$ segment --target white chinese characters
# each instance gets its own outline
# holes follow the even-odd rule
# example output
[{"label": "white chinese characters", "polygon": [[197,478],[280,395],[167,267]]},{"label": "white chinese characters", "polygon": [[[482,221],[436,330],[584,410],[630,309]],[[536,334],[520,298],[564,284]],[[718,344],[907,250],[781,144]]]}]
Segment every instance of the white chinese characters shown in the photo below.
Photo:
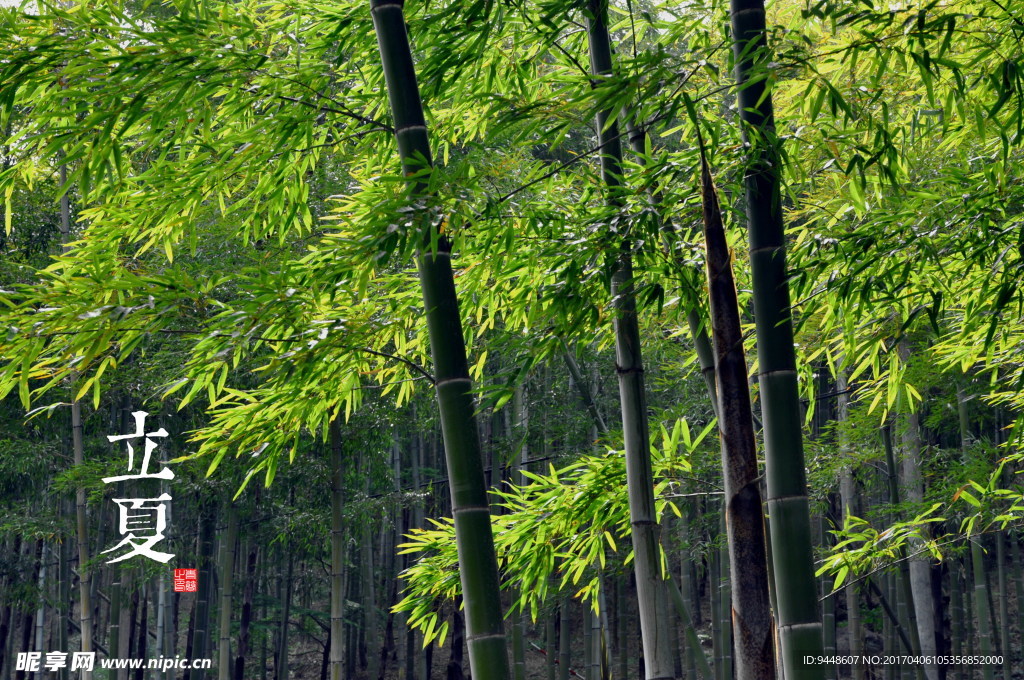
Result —
[{"label": "white chinese characters", "polygon": [[118,504],[120,513],[118,530],[124,537],[121,542],[102,553],[111,552],[123,547],[130,547],[132,551],[107,562],[112,563],[125,560],[136,555],[141,555],[166,564],[175,555],[154,550],[153,547],[164,538],[164,531],[166,527],[166,502],[173,499],[166,492],[157,498],[143,499],[112,499]]},{"label": "white chinese characters", "polygon": [[[165,538],[164,532],[167,527],[167,505],[173,498],[166,492],[155,498],[113,498],[119,509],[118,530],[123,540],[101,553],[109,553],[127,548],[125,553],[108,561],[107,564],[123,561],[138,555],[166,564],[175,555],[154,549],[157,544]],[[132,412],[135,422],[135,434],[107,436],[109,442],[125,441],[128,449],[128,469],[131,474],[103,478],[104,483],[143,479],[169,480],[174,478],[174,472],[167,467],[153,474],[149,471],[152,455],[158,445],[153,439],[167,437],[168,433],[162,428],[152,432],[145,432],[145,423],[148,413],[143,411]],[[136,453],[131,440],[144,439],[143,452],[138,471],[134,473]]]},{"label": "white chinese characters", "polygon": [[[132,413],[135,420],[136,430],[135,434],[110,436],[106,437],[109,442],[145,438],[144,451],[139,473],[102,478],[104,483],[108,483],[132,479],[152,478],[168,480],[175,478],[172,470],[166,468],[155,474],[148,472],[152,453],[157,447],[157,443],[152,441],[151,437],[161,438],[169,436],[166,430],[161,428],[153,432],[143,434],[147,412],[137,411]],[[132,470],[134,466],[135,451],[130,441],[126,441],[128,452],[128,469]]]}]

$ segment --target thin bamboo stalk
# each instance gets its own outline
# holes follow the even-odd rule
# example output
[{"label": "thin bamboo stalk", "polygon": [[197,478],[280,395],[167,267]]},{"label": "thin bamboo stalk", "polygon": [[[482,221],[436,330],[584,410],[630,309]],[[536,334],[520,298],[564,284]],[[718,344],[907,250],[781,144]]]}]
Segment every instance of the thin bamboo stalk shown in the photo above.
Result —
[{"label": "thin bamboo stalk", "polygon": [[546,680],[556,680],[556,658],[557,650],[556,645],[555,618],[552,612],[544,616],[545,625],[544,630],[545,676]]},{"label": "thin bamboo stalk", "polygon": [[[685,602],[682,594],[673,580],[668,580],[669,592],[683,625],[686,647],[694,662],[695,672],[686,676],[690,678],[695,677],[697,672],[706,680],[712,680],[714,676],[705,654],[699,642],[689,609]],[[712,617],[713,621],[717,618],[714,613],[713,608]]]},{"label": "thin bamboo stalk", "polygon": [[593,632],[591,623],[592,613],[588,603],[582,602],[583,614],[583,652],[584,674],[584,680],[598,680],[594,675],[591,663],[592,655],[592,634]]},{"label": "thin bamboo stalk", "polygon": [[257,574],[257,562],[259,550],[259,542],[253,539],[247,555],[245,578],[245,583],[243,591],[239,633],[239,641],[234,666],[234,680],[245,678],[245,664],[249,654],[253,605],[253,597],[256,586]]},{"label": "thin bamboo stalk", "polygon": [[[45,653],[50,650],[45,649],[44,644],[45,610],[46,610],[45,597],[41,596],[39,605],[37,607],[35,617],[35,635],[34,646],[35,650],[43,654],[45,659]],[[44,542],[37,584],[38,589],[41,594],[45,593],[47,565],[49,548]],[[37,680],[41,680],[46,672],[44,667],[41,665],[35,676]]]},{"label": "thin bamboo stalk", "polygon": [[[80,597],[79,605],[81,637],[81,652],[88,653],[94,651],[92,642],[93,630],[91,594],[91,573],[88,567],[89,557],[87,506],[86,492],[84,487],[80,486],[76,489],[76,532],[78,545]],[[73,463],[77,467],[84,464],[83,427],[80,402],[74,398],[77,391],[77,373],[73,371],[70,382],[71,400],[70,408],[71,419]],[[71,237],[70,232],[70,203],[66,190],[60,197],[60,229],[65,253],[69,250]],[[67,166],[62,163],[59,170],[61,187],[67,185]],[[92,680],[92,671],[83,669],[81,680]]]},{"label": "thin bamboo stalk", "polygon": [[[835,598],[831,593],[831,584],[824,575],[819,581],[819,591],[822,602],[822,616],[824,653],[828,656],[836,654],[836,625]],[[827,549],[827,536],[824,531],[825,513],[818,517],[818,526],[819,540],[823,549]],[[831,664],[825,671],[826,680],[834,680],[837,676],[837,668]]]},{"label": "thin bamboo stalk", "polygon": [[[979,654],[983,656],[993,655],[992,630],[988,591],[988,582],[985,568],[983,551],[979,541],[976,537],[970,541],[971,558],[974,575],[974,598],[977,609],[979,640]],[[982,667],[984,680],[994,680],[994,665],[985,663]]]},{"label": "thin bamboo stalk", "polygon": [[[1012,531],[1009,535],[1011,550],[1011,562],[1014,572],[1013,578],[1016,598],[1018,619],[1017,624],[1018,635],[1024,640],[1024,564],[1023,566],[1020,545],[1020,538],[1018,532]],[[1014,655],[1014,659],[1024,664],[1024,649],[1016,649]]]},{"label": "thin bamboo stalk", "polygon": [[[617,575],[616,580],[616,617],[618,660],[618,680],[625,680],[628,676],[629,640],[627,622],[629,615],[629,607],[626,598],[626,575]],[[709,675],[705,680],[713,680]]]},{"label": "thin bamboo stalk", "polygon": [[[959,557],[954,557],[949,561],[950,595],[950,605],[951,651],[954,656],[963,656],[965,632],[962,588],[960,583],[959,566]],[[965,670],[961,665],[955,669],[955,680],[964,680]]]},{"label": "thin bamboo stalk", "polygon": [[[909,560],[912,599],[917,623],[921,655],[927,659],[933,659],[937,655],[935,603],[932,593],[929,557],[922,555],[913,555]],[[921,470],[921,441],[919,425],[919,415],[914,409],[905,414],[902,436],[903,459],[902,463],[903,485],[906,490],[906,499],[912,503],[921,503],[924,498],[924,482]],[[901,360],[905,363],[910,359],[910,348],[908,340],[904,338],[899,342],[898,349]],[[927,680],[938,680],[939,674],[936,663],[925,663],[924,670]],[[921,541],[913,539],[910,543],[911,550],[917,553]]]},{"label": "thin bamboo stalk", "polygon": [[[693,586],[692,561],[690,546],[690,517],[691,505],[687,503],[682,506],[682,516],[679,525],[683,546],[680,568],[680,583],[681,597],[685,608],[692,614],[695,608],[692,594],[694,590]],[[696,678],[698,657],[702,658],[706,665],[706,658],[699,646],[695,651],[690,644],[684,644],[684,652],[685,678]],[[683,621],[684,636],[689,634]],[[694,621],[690,621],[690,628],[693,628]],[[710,673],[705,680],[711,680]]]},{"label": "thin bamboo stalk", "polygon": [[[966,653],[971,654],[977,647],[975,643],[974,610],[973,587],[974,583],[973,574],[973,556],[969,552],[964,561],[964,593],[966,634],[965,638],[966,644]],[[970,677],[974,677],[972,672]]]},{"label": "thin bamboo stalk", "polygon": [[568,680],[571,660],[571,623],[569,607],[571,601],[567,594],[562,596],[559,608],[559,651],[558,680]]},{"label": "thin bamboo stalk", "polygon": [[[915,655],[920,654],[920,642],[913,604],[909,567],[901,552],[898,559],[899,586],[898,593],[897,609],[899,620],[911,632],[911,641]],[[895,457],[890,425],[886,424],[882,429],[884,451],[886,456],[889,499],[890,504],[894,507],[899,503],[899,493]],[[912,667],[904,663],[901,667],[901,673],[904,678],[908,678],[915,668],[918,680],[924,680],[924,672],[921,667]]]},{"label": "thin bamboo stalk", "polygon": [[[144,581],[139,593],[140,603],[137,636],[137,640],[133,654],[133,657],[145,660],[147,656],[148,630],[149,603],[151,599],[149,592],[148,584]],[[144,667],[140,667],[135,670],[135,680],[143,680],[145,671]]]},{"label": "thin bamboo stalk", "polygon": [[[847,435],[841,431],[839,435],[839,444],[840,455],[844,460],[844,466],[841,472],[840,481],[841,512],[844,523],[850,516],[858,516],[857,502],[858,496],[856,480],[851,465],[847,462],[850,452]],[[850,582],[844,590],[847,610],[847,630],[849,642],[849,654],[858,657],[864,654],[863,635],[860,607],[860,593],[856,584]],[[844,370],[839,369],[836,376],[837,406],[837,420],[841,425],[849,419],[849,400],[847,380]],[[853,680],[865,680],[865,667],[861,664],[852,664]]]},{"label": "thin bamboo stalk", "polygon": [[224,539],[222,557],[220,580],[220,592],[218,666],[218,680],[231,680],[231,623],[233,596],[234,573],[236,558],[236,546],[239,529],[239,519],[238,510],[234,503],[229,501],[227,512],[227,533]]},{"label": "thin bamboo stalk", "polygon": [[[891,650],[897,649],[898,645],[898,638],[896,628],[899,621],[897,612],[891,611],[890,615],[883,620],[883,631],[884,649]],[[887,598],[890,602],[894,600],[894,596],[896,588],[895,583],[895,575],[888,570],[885,574],[884,588]],[[895,664],[888,664],[885,668],[884,680],[897,680],[898,673],[898,669]]]},{"label": "thin bamboo stalk", "polygon": [[[57,627],[56,648],[60,650],[68,650],[69,606],[71,598],[71,558],[70,541],[64,540],[60,542],[59,553],[59,575],[58,596],[55,611]],[[68,514],[68,500],[61,498],[60,502],[60,515],[65,518]],[[70,680],[70,669],[66,667],[59,670],[59,680]],[[3,636],[0,636],[0,651],[3,650]],[[0,676],[3,672],[3,663],[0,661]]]},{"label": "thin bamboo stalk", "polygon": [[[195,612],[195,625],[193,634],[192,651],[194,658],[206,658],[210,648],[210,623],[215,569],[214,560],[215,520],[210,509],[204,507],[201,511],[199,537],[199,565],[197,594]],[[204,680],[206,673],[206,668],[193,668],[188,680]]]},{"label": "thin bamboo stalk", "polygon": [[[715,356],[707,324],[703,321],[701,313],[698,309],[698,301],[694,299],[691,303],[692,307],[687,314],[687,322],[701,371],[713,410],[718,414],[718,399],[715,372]],[[647,141],[647,134],[645,129],[636,125],[630,112],[624,112],[627,128],[627,138],[639,165],[646,166],[648,158],[646,151]],[[652,192],[650,197],[659,218],[662,232],[666,235],[675,231],[671,221],[657,206],[661,203],[661,197]],[[687,264],[682,267],[691,267]]]},{"label": "thin bamboo stalk", "polygon": [[[643,362],[636,306],[631,245],[624,240],[617,254],[611,280],[611,294],[616,313],[613,323],[616,349],[616,372],[618,380],[623,427],[631,531],[646,680],[660,680],[674,677],[674,669],[666,591],[661,572],[661,554],[657,516],[655,510]],[[612,110],[604,109],[597,112],[596,121],[601,147],[601,174],[606,193],[606,204],[613,209],[621,208],[623,187],[622,145]],[[589,0],[587,4],[587,31],[592,74],[597,78],[607,78],[613,74],[612,50],[608,26],[608,0]]]},{"label": "thin bamboo stalk", "polygon": [[[135,571],[131,569],[121,568],[121,587],[120,606],[118,611],[117,642],[120,657],[130,657],[131,635],[131,598],[136,586]],[[189,645],[194,645],[194,625],[195,613],[190,620]],[[117,680],[128,680],[128,669],[117,669]]]},{"label": "thin bamboo stalk", "polygon": [[[529,405],[525,387],[521,384],[516,386],[514,393],[513,406],[515,421],[513,428],[512,413],[506,412],[509,441],[519,441],[519,454],[513,462],[512,482],[518,486],[524,485],[527,479],[523,474],[529,459]],[[514,680],[526,680],[527,675],[525,654],[526,650],[525,639],[525,612],[520,612],[512,612],[512,668]]]},{"label": "thin bamboo stalk", "polygon": [[1010,647],[1010,624],[1008,606],[1009,601],[1008,582],[1005,555],[1005,531],[997,531],[994,535],[996,546],[995,554],[998,590],[998,616],[1000,635],[1000,643],[999,652],[1002,656],[1002,672],[1003,680],[1012,680],[1011,660],[1012,654]]},{"label": "thin bamboo stalk", "polygon": [[345,647],[344,623],[345,609],[344,575],[345,567],[345,531],[343,517],[344,493],[344,467],[345,461],[341,431],[339,420],[336,416],[329,424],[328,433],[331,452],[331,582],[330,590],[331,616],[330,624],[331,644],[329,655],[329,666],[330,680],[343,680],[345,665],[344,653]]},{"label": "thin bamboo stalk", "polygon": [[[719,582],[718,586],[720,590],[719,605],[720,609],[717,613],[721,621],[720,627],[722,638],[723,667],[722,672],[723,680],[731,680],[735,677],[734,636],[729,604],[732,600],[732,585],[727,567],[728,561],[728,548],[725,544],[720,547],[719,570]],[[723,512],[721,531],[725,531],[725,518]]]}]

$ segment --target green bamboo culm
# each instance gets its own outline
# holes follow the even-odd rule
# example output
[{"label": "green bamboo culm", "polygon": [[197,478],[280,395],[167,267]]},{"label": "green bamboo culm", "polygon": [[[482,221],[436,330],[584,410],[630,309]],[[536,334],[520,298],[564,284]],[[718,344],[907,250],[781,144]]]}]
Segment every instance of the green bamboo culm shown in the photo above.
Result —
[{"label": "green bamboo culm", "polygon": [[815,588],[812,546],[790,302],[786,269],[780,185],[780,155],[775,130],[769,78],[764,0],[731,0],[731,22],[742,133],[751,153],[744,181],[752,279],[766,462],[767,505],[772,539],[777,541],[772,553],[778,604],[777,621],[780,633],[782,662],[789,680],[822,679],[824,666],[803,664],[803,656],[823,654],[823,638]]},{"label": "green bamboo culm", "polygon": [[[633,280],[631,247],[628,239],[621,242],[611,280],[611,293],[615,310],[614,330],[616,351],[616,365],[623,425],[631,531],[645,673],[647,680],[675,679],[673,648],[675,638],[670,631],[669,599],[661,571],[659,532],[653,494],[653,478],[642,357]],[[597,112],[596,121],[601,149],[601,173],[606,192],[606,203],[612,210],[623,206],[623,150],[618,128],[608,108]],[[587,29],[592,74],[598,82],[613,74],[612,54],[607,15],[607,0],[587,0]]]},{"label": "green bamboo culm", "polygon": [[[698,363],[708,392],[712,408],[716,416],[718,415],[718,400],[715,373],[715,356],[707,326],[703,321],[698,300],[694,299],[691,308],[687,313],[687,323],[698,359]],[[648,156],[646,152],[648,136],[645,128],[636,125],[630,112],[624,111],[622,116],[626,119],[627,135],[629,144],[635,155],[635,162],[641,166],[647,166]],[[649,189],[648,194],[658,219],[668,252],[671,252],[670,237],[675,231],[675,227],[662,208],[663,199],[659,192]],[[679,263],[680,271],[685,275],[691,266],[687,263]]]},{"label": "green bamboo culm", "polygon": [[[451,243],[440,233],[426,209],[418,208],[423,233],[417,263],[426,316],[445,451],[457,545],[471,673],[475,680],[509,680],[510,670],[504,631],[497,564],[466,353],[451,263]],[[428,193],[423,171],[432,167],[429,143],[404,17],[402,0],[371,0],[370,6],[386,83],[398,149],[412,204],[424,202]]]}]

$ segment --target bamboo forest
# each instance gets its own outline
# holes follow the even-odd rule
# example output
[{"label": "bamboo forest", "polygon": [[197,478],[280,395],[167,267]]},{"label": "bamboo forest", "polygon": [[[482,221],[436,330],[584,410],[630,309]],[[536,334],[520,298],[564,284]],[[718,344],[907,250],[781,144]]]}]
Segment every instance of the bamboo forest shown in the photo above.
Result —
[{"label": "bamboo forest", "polygon": [[0,0],[0,680],[1024,680],[1024,123],[1024,0]]}]

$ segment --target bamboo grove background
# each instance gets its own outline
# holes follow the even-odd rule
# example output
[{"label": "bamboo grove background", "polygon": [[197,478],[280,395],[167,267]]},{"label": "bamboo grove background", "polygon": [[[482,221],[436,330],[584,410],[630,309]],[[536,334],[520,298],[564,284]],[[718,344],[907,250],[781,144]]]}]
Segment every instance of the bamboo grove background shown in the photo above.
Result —
[{"label": "bamboo grove background", "polygon": [[[1021,54],[1024,8],[1019,2],[757,2],[322,2],[180,2],[43,3],[0,9],[0,317],[0,678],[28,679],[14,664],[19,651],[96,651],[103,657],[213,658],[212,671],[120,671],[111,678],[480,678],[924,679],[1024,678],[1019,411],[1022,400]],[[176,479],[141,489],[172,494],[166,566],[140,559],[109,565],[102,551],[118,540],[114,499],[127,490],[100,480],[123,471],[125,453],[106,437],[129,432],[137,409],[170,433],[158,452]],[[802,664],[804,654],[998,655],[1002,663],[949,668],[933,663],[843,667]],[[171,592],[171,567],[199,569],[198,593]]]}]

